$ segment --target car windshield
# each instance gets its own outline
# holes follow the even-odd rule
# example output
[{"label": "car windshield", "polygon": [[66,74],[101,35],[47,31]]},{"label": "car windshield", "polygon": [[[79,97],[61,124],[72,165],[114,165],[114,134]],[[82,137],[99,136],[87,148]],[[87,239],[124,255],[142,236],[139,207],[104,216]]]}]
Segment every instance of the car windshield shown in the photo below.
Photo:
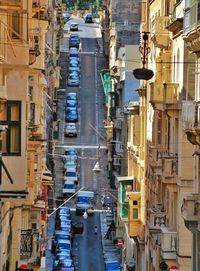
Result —
[{"label": "car windshield", "polygon": [[76,74],[70,74],[69,79],[76,80],[78,80],[78,75]]},{"label": "car windshield", "polygon": [[76,172],[66,172],[66,176],[69,177],[76,177]]}]

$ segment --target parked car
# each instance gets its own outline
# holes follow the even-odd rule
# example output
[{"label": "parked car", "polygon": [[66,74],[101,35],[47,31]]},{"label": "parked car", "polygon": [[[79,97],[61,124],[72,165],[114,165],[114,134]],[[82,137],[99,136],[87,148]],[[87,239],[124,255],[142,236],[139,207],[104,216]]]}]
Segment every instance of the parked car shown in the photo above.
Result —
[{"label": "parked car", "polygon": [[80,72],[76,71],[69,71],[69,76],[72,75],[80,77]]},{"label": "parked car", "polygon": [[80,84],[80,79],[78,74],[70,74],[68,77],[67,85],[70,86],[79,86]]},{"label": "parked car", "polygon": [[74,61],[78,62],[79,66],[80,64],[80,59],[78,55],[76,56],[69,56],[69,63],[70,61]]},{"label": "parked car", "polygon": [[70,36],[69,41],[69,47],[74,47],[79,48],[80,42],[80,38],[77,36]]},{"label": "parked car", "polygon": [[84,18],[85,23],[93,23],[93,17],[91,13],[89,13],[85,15]]},{"label": "parked car", "polygon": [[63,191],[62,189],[64,195],[71,195],[75,193],[76,191],[76,185],[74,180],[68,180],[66,181],[65,182],[63,187]]},{"label": "parked car", "polygon": [[80,68],[78,64],[79,63],[71,62],[69,65],[69,71],[70,75],[72,71],[73,73],[74,71],[78,73],[79,75],[80,73]]},{"label": "parked car", "polygon": [[77,131],[76,124],[72,122],[66,124],[65,132],[65,136],[70,137],[76,137],[77,135]]},{"label": "parked car", "polygon": [[66,161],[64,165],[64,169],[67,170],[68,167],[71,166],[76,167],[77,163],[76,165],[76,161],[70,160],[68,161]]},{"label": "parked car", "polygon": [[75,92],[69,92],[67,95],[66,100],[73,100],[77,101],[77,93]]},{"label": "parked car", "polygon": [[78,113],[76,109],[68,108],[66,112],[66,121],[69,122],[77,122],[78,120]]},{"label": "parked car", "polygon": [[70,31],[78,31],[79,30],[78,23],[74,22],[71,22],[70,25]]},{"label": "parked car", "polygon": [[77,150],[75,148],[71,147],[70,147],[66,149],[65,150],[64,154],[65,156],[72,155],[77,155]]},{"label": "parked car", "polygon": [[77,57],[79,53],[78,49],[75,47],[71,47],[69,50],[69,57]]},{"label": "parked car", "polygon": [[75,181],[76,185],[78,182],[78,178],[77,171],[76,167],[67,167],[67,168],[64,175],[64,181],[68,181],[71,180]]}]

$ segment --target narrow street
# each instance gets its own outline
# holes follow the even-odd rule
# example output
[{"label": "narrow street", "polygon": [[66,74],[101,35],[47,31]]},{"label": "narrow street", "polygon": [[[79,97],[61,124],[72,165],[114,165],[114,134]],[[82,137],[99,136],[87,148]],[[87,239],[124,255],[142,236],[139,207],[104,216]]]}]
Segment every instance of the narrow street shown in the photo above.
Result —
[{"label": "narrow street", "polygon": [[[95,201],[96,199],[95,209],[102,209],[101,199],[101,195],[104,190],[109,188],[109,182],[107,178],[107,168],[105,144],[105,129],[103,126],[103,122],[106,113],[105,104],[105,99],[102,84],[100,78],[100,71],[106,68],[106,60],[101,52],[97,54],[97,50],[100,34],[99,26],[97,24],[85,25],[82,20],[78,20],[80,28],[78,32],[81,39],[82,49],[80,53],[81,73],[80,87],[71,87],[67,86],[68,62],[68,51],[69,33],[64,33],[60,57],[61,72],[60,91],[58,97],[58,117],[60,121],[59,132],[59,140],[55,150],[55,170],[56,175],[54,196],[55,196],[57,208],[67,198],[63,198],[62,192],[63,184],[63,166],[62,157],[67,147],[76,147],[78,154],[78,173],[80,177],[77,189],[89,190],[95,192]],[[104,270],[104,261],[102,247],[102,242],[100,220],[100,213],[95,213],[95,215],[86,219],[81,216],[76,216],[73,210],[71,220],[74,222],[83,222],[84,226],[84,231],[82,235],[75,235],[73,242],[72,254],[76,270],[89,271],[100,271]],[[65,113],[66,95],[70,92],[76,92],[78,99],[78,134],[76,138],[64,137],[65,123]],[[52,270],[54,257],[49,248],[46,252],[47,266],[47,271]],[[54,233],[54,214],[49,218],[48,229],[48,237],[50,240]],[[96,175],[93,170],[94,166],[97,161],[97,151],[99,145],[100,147],[99,155],[100,161],[101,171],[100,175]],[[74,209],[74,198],[65,205]],[[98,226],[98,235],[94,235],[94,226]]]}]

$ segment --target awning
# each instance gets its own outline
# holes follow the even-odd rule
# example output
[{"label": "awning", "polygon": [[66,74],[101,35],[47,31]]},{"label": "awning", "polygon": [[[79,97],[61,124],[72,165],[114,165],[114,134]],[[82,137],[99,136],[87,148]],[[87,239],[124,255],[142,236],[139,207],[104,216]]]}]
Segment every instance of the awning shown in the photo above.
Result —
[{"label": "awning", "polygon": [[125,181],[133,181],[134,179],[134,177],[132,176],[120,176],[116,177],[118,182]]}]

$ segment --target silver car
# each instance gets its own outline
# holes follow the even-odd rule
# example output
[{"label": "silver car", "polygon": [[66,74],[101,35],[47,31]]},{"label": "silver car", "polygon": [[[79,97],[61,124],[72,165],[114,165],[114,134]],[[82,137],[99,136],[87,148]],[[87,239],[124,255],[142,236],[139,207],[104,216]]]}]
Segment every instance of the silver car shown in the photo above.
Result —
[{"label": "silver car", "polygon": [[72,122],[70,122],[66,124],[65,135],[65,136],[72,137],[70,136],[75,137],[77,136],[77,131],[76,124]]},{"label": "silver car", "polygon": [[79,86],[80,84],[80,82],[79,75],[76,73],[77,74],[71,73],[68,78],[67,84],[69,85],[67,86]]}]

